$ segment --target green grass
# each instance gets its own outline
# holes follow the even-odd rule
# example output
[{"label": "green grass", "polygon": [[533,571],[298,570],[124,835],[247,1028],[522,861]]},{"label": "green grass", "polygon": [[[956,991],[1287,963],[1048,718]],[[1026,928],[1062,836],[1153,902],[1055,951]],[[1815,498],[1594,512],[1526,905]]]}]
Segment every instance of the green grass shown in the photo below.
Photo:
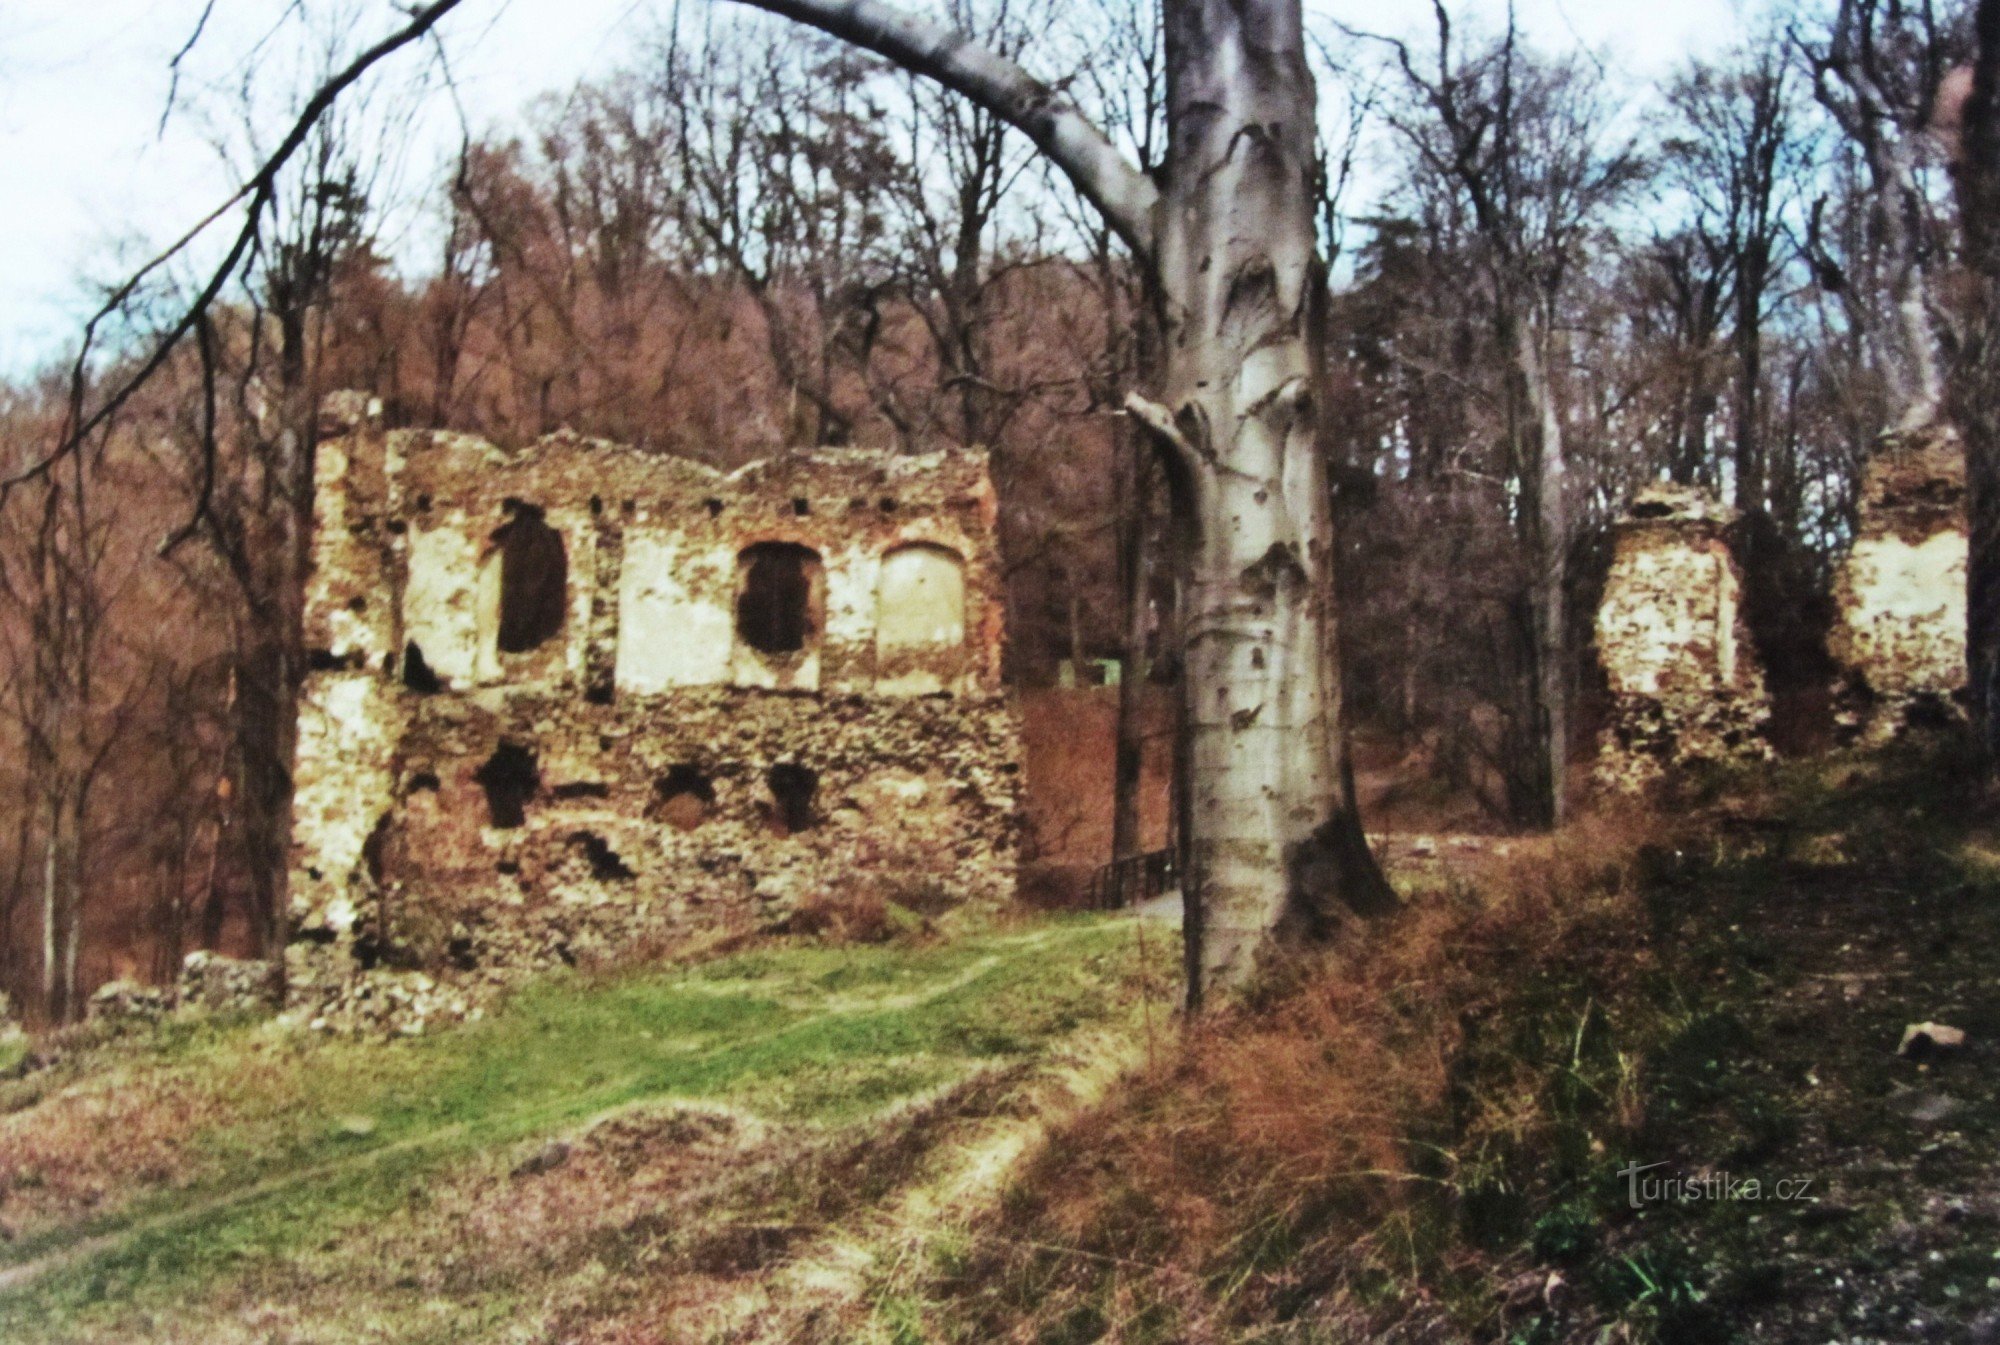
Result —
[{"label": "green grass", "polygon": [[183,1189],[150,1191],[100,1219],[7,1247],[1,1268],[105,1238],[0,1299],[0,1340],[41,1339],[50,1325],[111,1308],[170,1307],[189,1285],[245,1276],[422,1201],[429,1176],[629,1105],[687,1100],[728,1103],[788,1122],[830,1126],[850,1123],[989,1066],[1028,1057],[1078,1028],[1130,1015],[1138,966],[1130,924],[1091,918],[930,946],[794,947],[759,951],[684,970],[557,978],[525,989],[487,1021],[429,1038],[399,1043],[305,1040],[250,1026],[175,1031],[117,1068],[159,1068],[247,1080],[223,1118],[190,1139],[206,1175]]}]

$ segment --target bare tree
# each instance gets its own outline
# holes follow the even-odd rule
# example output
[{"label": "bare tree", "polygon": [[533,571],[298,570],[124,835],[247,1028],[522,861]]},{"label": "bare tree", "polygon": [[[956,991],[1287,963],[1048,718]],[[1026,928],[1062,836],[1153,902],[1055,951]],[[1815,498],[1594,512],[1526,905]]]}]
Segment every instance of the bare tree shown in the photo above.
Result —
[{"label": "bare tree", "polygon": [[1707,261],[1708,285],[1721,278],[1729,294],[1734,315],[1730,340],[1735,368],[1732,391],[1734,492],[1738,507],[1751,513],[1765,508],[1766,465],[1763,438],[1763,363],[1765,320],[1772,290],[1785,263],[1783,245],[1811,151],[1798,131],[1792,70],[1781,40],[1765,37],[1720,65],[1695,64],[1670,87],[1667,101],[1681,124],[1665,146],[1669,180],[1689,204],[1690,232]]},{"label": "bare tree", "polygon": [[1561,823],[1566,805],[1570,714],[1569,555],[1575,536],[1561,384],[1566,301],[1608,209],[1639,180],[1640,161],[1629,144],[1607,143],[1598,77],[1581,63],[1549,64],[1525,51],[1511,22],[1500,38],[1482,49],[1462,49],[1442,0],[1434,0],[1435,44],[1422,67],[1406,43],[1389,40],[1408,99],[1387,115],[1414,157],[1414,190],[1443,195],[1437,209],[1465,214],[1495,349],[1506,366],[1501,385],[1509,486],[1529,579],[1519,617],[1527,697],[1514,722],[1522,732],[1523,759],[1533,763],[1520,810],[1546,826]]},{"label": "bare tree", "polygon": [[1895,0],[1840,0],[1826,30],[1815,37],[1794,37],[1811,73],[1814,96],[1864,162],[1869,181],[1868,225],[1883,272],[1881,282],[1890,312],[1890,327],[1882,335],[1880,357],[1891,388],[1892,429],[1908,434],[1937,422],[1945,388],[1936,274],[1941,254],[1940,227],[1925,178],[1928,156],[1925,134],[1940,84],[1951,62],[1951,32],[1933,4],[1904,5]]}]

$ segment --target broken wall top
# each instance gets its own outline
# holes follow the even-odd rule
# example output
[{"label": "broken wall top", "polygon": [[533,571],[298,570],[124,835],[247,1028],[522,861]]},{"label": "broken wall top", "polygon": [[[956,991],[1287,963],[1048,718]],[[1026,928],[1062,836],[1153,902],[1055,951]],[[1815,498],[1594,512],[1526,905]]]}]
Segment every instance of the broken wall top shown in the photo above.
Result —
[{"label": "broken wall top", "polygon": [[[788,453],[724,472],[695,461],[561,433],[511,451],[469,434],[381,429],[372,405],[332,397],[322,409],[322,430],[346,432],[320,445],[307,639],[322,666],[401,668],[407,686],[456,691],[503,685],[584,687],[595,696],[666,693],[676,687],[721,685],[866,694],[998,693],[1003,624],[997,501],[985,452],[952,448],[912,456],[859,449]],[[543,533],[561,610],[545,613],[549,639],[509,639],[507,533],[520,525]],[[766,611],[763,589],[773,583],[797,612]]]},{"label": "broken wall top", "polygon": [[1864,466],[1859,498],[1860,526],[1863,532],[1886,530],[1929,532],[1949,527],[1962,528],[1965,490],[1964,454],[1957,436],[1946,429],[1922,435],[1890,438]]}]

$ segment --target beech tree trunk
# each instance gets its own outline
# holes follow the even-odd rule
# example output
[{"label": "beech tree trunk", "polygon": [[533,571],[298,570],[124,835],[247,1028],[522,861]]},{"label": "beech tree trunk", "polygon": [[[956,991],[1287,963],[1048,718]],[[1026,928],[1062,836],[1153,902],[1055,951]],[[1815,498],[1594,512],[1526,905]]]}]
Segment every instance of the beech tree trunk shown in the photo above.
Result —
[{"label": "beech tree trunk", "polygon": [[1190,800],[1186,876],[1204,906],[1199,947],[1190,958],[1208,985],[1241,982],[1269,936],[1323,930],[1341,902],[1373,912],[1394,902],[1368,854],[1347,785],[1332,567],[1334,557],[1330,483],[1319,443],[1320,322],[1326,281],[1315,232],[1316,176],[1315,101],[1297,0],[1187,0],[1166,8],[1169,146],[1156,256],[1166,350],[1163,435],[1177,453],[1180,508],[1189,528],[1183,611]]},{"label": "beech tree trunk", "polygon": [[966,37],[872,0],[743,0],[855,43],[970,98],[1028,136],[1150,267],[1165,346],[1160,399],[1128,399],[1167,457],[1175,502],[1183,657],[1183,726],[1187,796],[1181,806],[1191,1004],[1207,986],[1241,984],[1273,941],[1325,932],[1347,909],[1371,915],[1395,908],[1395,897],[1370,855],[1356,814],[1342,728],[1330,484],[1318,441],[1325,272],[1316,237],[1317,171],[1314,85],[1307,65],[1300,0],[1164,0],[1169,146],[1159,182],[1136,170],[1067,99]]}]

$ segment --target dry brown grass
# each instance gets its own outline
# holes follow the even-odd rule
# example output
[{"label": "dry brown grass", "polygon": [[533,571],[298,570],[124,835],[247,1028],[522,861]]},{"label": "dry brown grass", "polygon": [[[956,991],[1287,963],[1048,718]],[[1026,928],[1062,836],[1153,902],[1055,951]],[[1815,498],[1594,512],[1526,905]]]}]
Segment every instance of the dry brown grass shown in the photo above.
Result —
[{"label": "dry brown grass", "polygon": [[[1504,859],[1490,856],[1393,920],[1270,980],[1246,1005],[1192,1028],[1181,1051],[1108,1106],[1073,1126],[1020,1182],[1005,1212],[974,1234],[966,1259],[914,1294],[941,1300],[932,1325],[944,1339],[1129,1342],[1324,1338],[1263,1334],[1272,1322],[1314,1320],[1340,1338],[1434,1338],[1466,1308],[1443,1294],[1473,1254],[1453,1231],[1491,1186],[1518,1181],[1522,1158],[1546,1153],[1576,1121],[1551,1091],[1551,1060],[1490,1039],[1511,1016],[1552,1015],[1579,1055],[1594,1012],[1645,966],[1644,923],[1630,878],[1655,821],[1635,815],[1590,818],[1555,838],[1513,843]],[[1626,1128],[1638,1122],[1635,1080],[1615,1069],[1596,1081],[1588,1125]]]}]

